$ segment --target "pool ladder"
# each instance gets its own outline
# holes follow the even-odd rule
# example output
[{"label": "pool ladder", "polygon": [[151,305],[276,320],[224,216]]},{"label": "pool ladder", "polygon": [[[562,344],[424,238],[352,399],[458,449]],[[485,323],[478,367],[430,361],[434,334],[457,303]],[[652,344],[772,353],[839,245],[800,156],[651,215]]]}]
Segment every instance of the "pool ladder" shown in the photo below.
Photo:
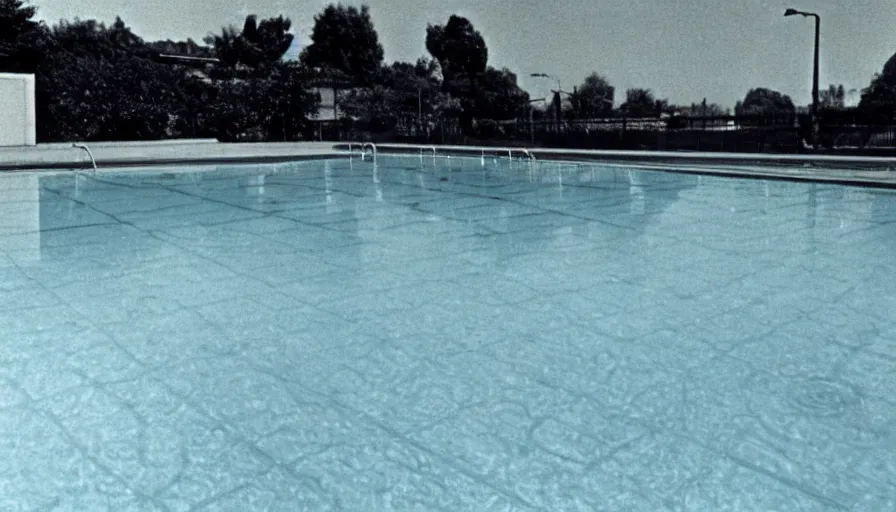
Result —
[{"label": "pool ladder", "polygon": [[88,155],[92,164],[93,170],[97,172],[97,165],[94,157],[91,151],[87,145],[82,143],[72,143],[72,147],[82,149],[87,152]]},{"label": "pool ladder", "polygon": [[420,147],[420,156],[421,160],[423,158],[423,154],[424,148],[428,149],[432,151],[432,156],[434,161],[437,155],[437,150],[435,146],[429,146],[427,147]]},{"label": "pool ladder", "polygon": [[348,143],[350,155],[353,154],[353,147],[356,145],[360,147],[362,160],[364,160],[366,155],[365,148],[369,146],[372,150],[373,158],[373,163],[376,163],[377,157],[377,148],[375,144],[371,142],[365,142],[361,143]]},{"label": "pool ladder", "polygon": [[[524,154],[528,159],[528,160],[532,161],[537,160],[528,149],[524,148],[505,148],[501,151],[506,150],[508,154],[508,159],[512,161],[513,159],[513,151]],[[484,149],[483,151],[483,160],[484,158]]]},{"label": "pool ladder", "polygon": [[[515,151],[523,154],[527,157],[529,161],[535,161],[536,159],[529,150],[524,148],[520,149],[506,148],[502,148],[498,151],[507,151],[508,156],[508,160],[513,161],[513,152]],[[481,163],[484,167],[485,163],[485,151],[483,148],[481,151]]]},{"label": "pool ladder", "polygon": [[[364,149],[368,147],[372,150],[374,164],[376,163],[377,153],[377,148],[375,144],[371,142],[365,142],[361,143],[348,143],[349,155],[353,154],[353,150],[355,146],[359,147],[361,151],[362,161],[366,156]],[[535,161],[536,159],[529,149],[525,148],[501,148],[496,150],[502,152],[507,151],[508,159],[512,161],[514,152],[523,154],[529,161]],[[421,160],[425,150],[431,151],[434,161],[437,155],[437,148],[434,146],[418,146]],[[485,149],[481,149],[481,160],[484,165],[485,159]],[[450,158],[450,154],[445,156]]]}]

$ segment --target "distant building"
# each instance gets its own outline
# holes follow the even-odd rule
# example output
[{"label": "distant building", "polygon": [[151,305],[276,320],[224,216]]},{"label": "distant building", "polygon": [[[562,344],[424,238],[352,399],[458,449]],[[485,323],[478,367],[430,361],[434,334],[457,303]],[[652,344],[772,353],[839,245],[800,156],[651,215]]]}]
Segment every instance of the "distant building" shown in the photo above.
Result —
[{"label": "distant building", "polygon": [[318,113],[310,117],[310,120],[320,122],[336,121],[338,119],[337,115],[336,100],[336,89],[329,87],[315,87],[310,90],[320,96],[320,103]]},{"label": "distant building", "polygon": [[205,69],[213,65],[221,64],[219,58],[209,57],[203,57],[184,55],[167,54],[163,53],[158,53],[153,55],[154,60],[158,62],[170,64],[178,64],[193,67],[199,69]]},{"label": "distant building", "polygon": [[337,103],[337,91],[345,91],[354,89],[354,80],[349,76],[344,73],[338,71],[315,68],[311,72],[306,78],[309,89],[320,97],[320,104],[318,113],[310,118],[311,122],[325,123],[339,120],[340,114]]}]

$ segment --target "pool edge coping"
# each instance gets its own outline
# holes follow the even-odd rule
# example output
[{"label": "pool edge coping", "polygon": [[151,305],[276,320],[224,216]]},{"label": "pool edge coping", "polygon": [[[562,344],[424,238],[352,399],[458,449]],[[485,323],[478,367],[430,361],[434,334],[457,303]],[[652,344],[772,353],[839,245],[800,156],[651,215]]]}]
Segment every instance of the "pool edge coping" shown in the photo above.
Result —
[{"label": "pool edge coping", "polygon": [[[573,150],[553,148],[513,148],[462,146],[442,146],[395,144],[382,144],[377,147],[383,151],[397,151],[404,154],[419,152],[424,156],[434,147],[444,156],[458,155],[469,157],[485,155],[517,154],[522,161],[527,159],[524,150],[536,157],[533,162],[567,164],[593,164],[631,168],[641,170],[746,179],[768,179],[780,181],[824,183],[834,185],[896,189],[896,158],[819,155],[803,154],[799,155],[679,152],[597,150]],[[346,142],[333,147],[348,147]],[[736,167],[723,168],[711,167],[719,165]],[[863,176],[849,173],[867,173]]]},{"label": "pool edge coping", "polygon": [[[768,179],[878,188],[896,188],[896,158],[799,154],[778,154],[589,150],[576,150],[553,148],[522,148],[467,146],[399,144],[384,143],[376,145],[378,154],[428,155],[433,149],[438,156],[488,156],[517,155],[522,161],[532,156],[536,162],[625,166],[647,171],[659,171],[747,179]],[[350,157],[352,146],[361,147],[358,142],[252,143],[210,143],[206,140],[187,141],[154,142],[149,144],[131,143],[95,143],[96,162],[100,169],[122,169],[138,167],[159,167],[179,165],[214,165],[267,164]],[[83,150],[59,143],[21,148],[0,148],[0,173],[27,171],[36,172],[92,169],[92,164]],[[170,153],[156,158],[144,155],[122,156],[121,151],[152,151],[167,147]],[[34,157],[43,149],[63,153],[57,158],[44,161]],[[212,148],[215,154],[188,154],[190,149],[198,150]],[[29,155],[33,158],[10,160],[10,155]]]}]

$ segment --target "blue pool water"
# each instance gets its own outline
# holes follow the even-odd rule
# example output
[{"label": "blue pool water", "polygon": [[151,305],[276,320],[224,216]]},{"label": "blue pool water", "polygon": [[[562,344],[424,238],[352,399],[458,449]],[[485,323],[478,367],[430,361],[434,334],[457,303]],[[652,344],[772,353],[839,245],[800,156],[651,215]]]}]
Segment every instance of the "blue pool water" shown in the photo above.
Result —
[{"label": "blue pool water", "polygon": [[0,510],[514,510],[574,511],[609,510],[896,510],[896,196],[889,192],[815,184],[737,180],[583,165],[380,156],[377,166],[357,159],[198,169],[0,175]]}]

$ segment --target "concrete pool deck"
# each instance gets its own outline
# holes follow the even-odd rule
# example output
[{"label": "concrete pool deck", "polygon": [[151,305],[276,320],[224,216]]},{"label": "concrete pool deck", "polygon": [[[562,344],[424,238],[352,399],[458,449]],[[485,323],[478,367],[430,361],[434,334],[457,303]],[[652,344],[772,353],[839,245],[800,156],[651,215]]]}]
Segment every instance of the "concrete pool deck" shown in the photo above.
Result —
[{"label": "concrete pool deck", "polygon": [[[199,140],[186,140],[129,142],[86,143],[99,168],[197,163],[216,163],[221,164],[247,162],[274,162],[317,157],[324,158],[337,156],[333,143],[220,143],[214,140],[203,139]],[[0,170],[27,170],[92,168],[92,163],[87,151],[70,143],[53,143],[22,147],[0,147]]]},{"label": "concrete pool deck", "polygon": [[[650,170],[658,170],[742,178],[825,182],[835,184],[896,188],[896,158],[799,154],[771,154],[552,149],[535,148],[527,150],[538,160],[560,163],[592,163]],[[347,156],[349,143],[319,142],[267,143],[219,143],[213,139],[140,142],[87,143],[99,169],[154,165],[258,163]],[[0,171],[92,168],[91,159],[87,151],[70,143],[53,143],[24,147],[0,147]],[[430,155],[433,148],[440,156],[507,156],[509,148],[465,146],[427,146],[404,144],[378,144],[379,153]],[[522,148],[512,148],[513,158],[528,158]]]}]

